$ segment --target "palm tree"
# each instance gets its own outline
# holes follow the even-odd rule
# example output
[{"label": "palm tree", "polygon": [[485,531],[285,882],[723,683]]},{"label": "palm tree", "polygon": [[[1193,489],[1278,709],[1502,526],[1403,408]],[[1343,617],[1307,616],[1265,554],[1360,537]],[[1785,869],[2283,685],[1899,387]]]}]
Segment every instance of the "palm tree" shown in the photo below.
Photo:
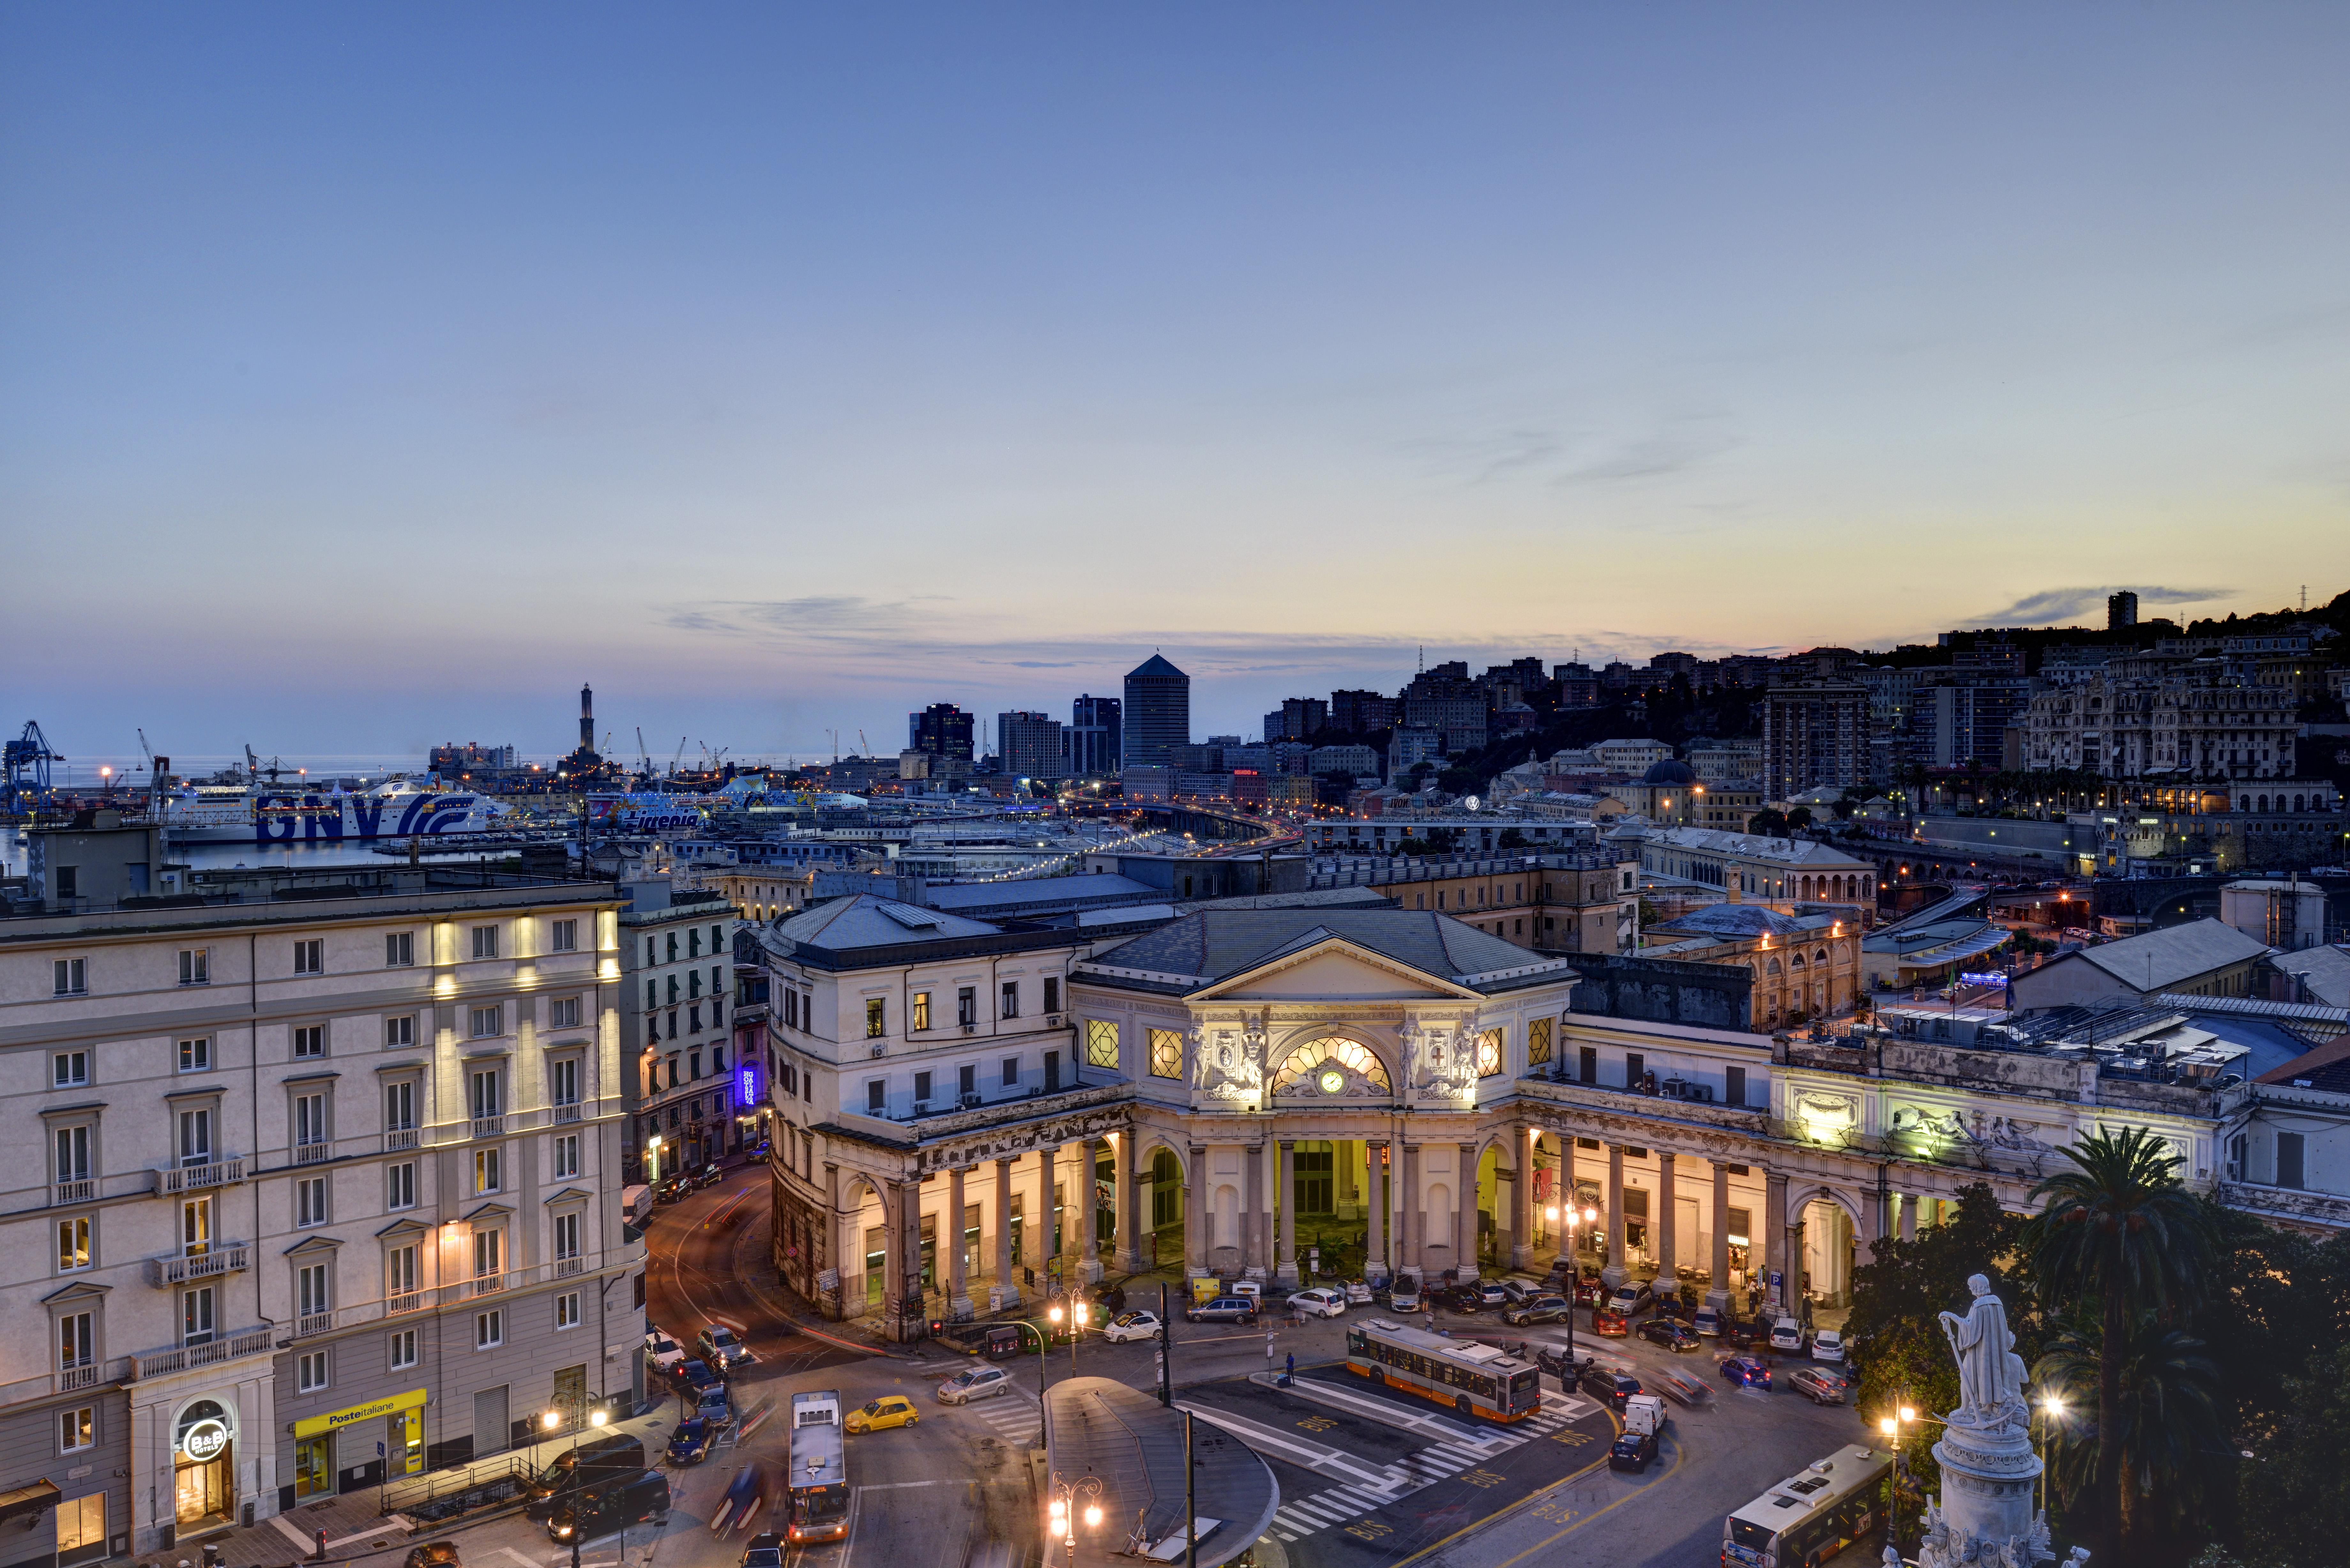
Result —
[{"label": "palm tree", "polygon": [[[2031,1196],[2044,1207],[2023,1229],[2021,1241],[2033,1260],[2043,1300],[2095,1303],[2102,1319],[2096,1351],[2096,1420],[2101,1435],[2122,1429],[2123,1375],[2130,1324],[2140,1314],[2168,1315],[2191,1304],[2203,1289],[2217,1245],[2205,1210],[2176,1176],[2179,1158],[2164,1140],[2142,1128],[2127,1127],[2116,1131],[2103,1129],[2064,1152],[2074,1167],[2042,1180]],[[2095,1485],[2106,1560],[2118,1557],[2123,1443],[2100,1441],[2096,1451]]]},{"label": "palm tree", "polygon": [[[2198,1457],[2220,1449],[2224,1431],[2217,1366],[2202,1353],[2203,1343],[2163,1324],[2158,1314],[2147,1310],[2128,1318],[2116,1356],[2118,1397],[2111,1418],[2101,1415],[2095,1433],[2066,1437],[2051,1443],[2054,1480],[2061,1493],[2073,1496],[2111,1462],[2120,1473],[2118,1535],[2136,1562],[2147,1545],[2141,1500],[2158,1494],[2174,1501],[2203,1466]],[[2085,1310],[2057,1334],[2033,1370],[2042,1393],[2059,1395],[2076,1409],[2089,1387],[2103,1384],[2106,1333]]]}]

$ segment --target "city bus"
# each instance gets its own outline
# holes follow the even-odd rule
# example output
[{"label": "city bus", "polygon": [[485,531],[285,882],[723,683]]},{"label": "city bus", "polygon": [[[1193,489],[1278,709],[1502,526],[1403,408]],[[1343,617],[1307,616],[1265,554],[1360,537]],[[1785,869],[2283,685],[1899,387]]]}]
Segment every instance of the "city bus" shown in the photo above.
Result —
[{"label": "city bus", "polygon": [[1457,1340],[1375,1318],[1347,1331],[1347,1366],[1352,1372],[1454,1407],[1460,1413],[1510,1423],[1535,1415],[1541,1409],[1540,1374],[1534,1364],[1513,1356],[1493,1345]]},{"label": "city bus", "polygon": [[794,1544],[838,1540],[847,1533],[849,1503],[839,1397],[837,1391],[811,1391],[792,1395],[787,1487],[790,1512],[786,1539]]},{"label": "city bus", "polygon": [[1880,1489],[1892,1471],[1892,1453],[1851,1445],[1772,1486],[1763,1494],[1727,1516],[1721,1561],[1725,1568],[1814,1568],[1854,1542],[1884,1533],[1885,1522]]}]

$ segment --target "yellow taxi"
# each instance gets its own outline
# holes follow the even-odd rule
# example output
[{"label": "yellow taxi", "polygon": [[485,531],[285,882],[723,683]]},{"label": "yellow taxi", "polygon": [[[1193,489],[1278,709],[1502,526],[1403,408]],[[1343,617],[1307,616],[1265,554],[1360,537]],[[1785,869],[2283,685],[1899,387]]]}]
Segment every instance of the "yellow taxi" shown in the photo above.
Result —
[{"label": "yellow taxi", "polygon": [[852,1435],[890,1428],[919,1424],[919,1413],[910,1399],[902,1396],[890,1396],[879,1399],[850,1412],[844,1424],[846,1432]]}]

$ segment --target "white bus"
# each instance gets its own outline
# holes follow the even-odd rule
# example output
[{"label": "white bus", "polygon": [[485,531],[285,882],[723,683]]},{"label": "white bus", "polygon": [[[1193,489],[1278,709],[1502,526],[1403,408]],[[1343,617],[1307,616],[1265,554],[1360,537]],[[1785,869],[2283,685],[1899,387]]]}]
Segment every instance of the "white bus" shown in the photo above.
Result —
[{"label": "white bus", "polygon": [[1451,1407],[1460,1413],[1512,1423],[1535,1414],[1541,1409],[1539,1368],[1493,1345],[1450,1338],[1375,1318],[1347,1332],[1347,1366],[1357,1374]]},{"label": "white bus", "polygon": [[1879,1494],[1892,1469],[1893,1454],[1852,1445],[1777,1483],[1726,1518],[1721,1562],[1727,1568],[1814,1568],[1851,1544],[1885,1532],[1884,1501]]},{"label": "white bus", "polygon": [[787,1493],[790,1500],[789,1542],[795,1545],[839,1539],[847,1534],[850,1489],[847,1484],[839,1394],[836,1390],[794,1393],[791,1401],[792,1428],[789,1433]]}]

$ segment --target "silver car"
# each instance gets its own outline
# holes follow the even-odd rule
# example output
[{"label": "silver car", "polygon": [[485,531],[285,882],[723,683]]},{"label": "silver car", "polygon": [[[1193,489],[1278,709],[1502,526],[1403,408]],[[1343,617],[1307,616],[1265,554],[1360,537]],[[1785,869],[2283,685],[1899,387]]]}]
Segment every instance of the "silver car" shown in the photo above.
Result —
[{"label": "silver car", "polygon": [[966,1404],[975,1399],[1004,1394],[1010,1390],[1011,1381],[1007,1369],[996,1366],[976,1366],[964,1370],[945,1380],[939,1388],[936,1397],[940,1402],[951,1405]]}]

